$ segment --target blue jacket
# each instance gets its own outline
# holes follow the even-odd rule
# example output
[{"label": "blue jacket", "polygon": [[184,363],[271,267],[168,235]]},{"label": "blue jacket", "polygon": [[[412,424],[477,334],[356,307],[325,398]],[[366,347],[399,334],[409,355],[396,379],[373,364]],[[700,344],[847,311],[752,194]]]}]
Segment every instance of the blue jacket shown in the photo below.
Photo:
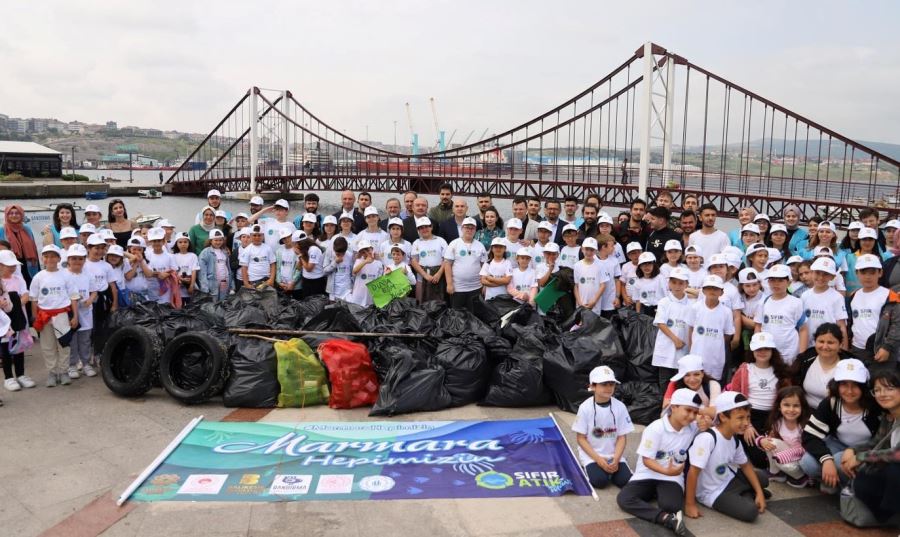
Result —
[{"label": "blue jacket", "polygon": [[[213,247],[207,247],[199,254],[199,264],[200,266],[197,283],[202,293],[210,294],[218,289],[218,281],[216,278],[216,256]],[[234,290],[234,278],[229,264],[227,261],[225,265],[228,272],[229,291]]]}]

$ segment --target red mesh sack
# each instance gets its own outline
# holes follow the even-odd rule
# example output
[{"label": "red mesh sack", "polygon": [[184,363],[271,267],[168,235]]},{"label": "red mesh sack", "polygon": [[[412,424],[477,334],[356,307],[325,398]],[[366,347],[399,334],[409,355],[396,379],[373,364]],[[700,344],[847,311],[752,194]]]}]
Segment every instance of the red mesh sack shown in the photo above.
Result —
[{"label": "red mesh sack", "polygon": [[360,343],[339,339],[324,341],[317,349],[320,359],[327,369],[332,388],[329,407],[336,409],[346,409],[373,405],[377,400],[379,389],[379,383],[367,347]]}]

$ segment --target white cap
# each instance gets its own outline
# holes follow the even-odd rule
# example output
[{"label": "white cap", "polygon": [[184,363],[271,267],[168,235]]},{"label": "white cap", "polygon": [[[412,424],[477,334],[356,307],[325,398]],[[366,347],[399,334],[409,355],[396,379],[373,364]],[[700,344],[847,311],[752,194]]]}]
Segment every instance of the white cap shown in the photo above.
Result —
[{"label": "white cap", "polygon": [[791,279],[791,270],[787,265],[776,264],[767,270],[766,277],[768,279],[778,278],[782,278]]},{"label": "white cap", "polygon": [[765,348],[777,348],[773,335],[767,332],[757,332],[751,337],[750,344],[750,350],[753,351]]},{"label": "white cap", "polygon": [[747,267],[739,271],[738,276],[738,281],[740,284],[753,283],[759,283],[761,279],[760,278],[758,272],[752,268]]},{"label": "white cap", "polygon": [[742,263],[743,256],[740,255],[740,254],[732,253],[725,254],[728,265],[734,268],[738,268]]},{"label": "white cap", "polygon": [[306,223],[315,223],[317,222],[317,218],[315,213],[311,213],[307,212],[302,216],[301,221],[301,222]]},{"label": "white cap", "polygon": [[776,232],[782,232],[786,234],[787,234],[787,229],[785,225],[786,224],[779,223],[775,223],[777,224],[773,224],[770,230],[770,235]]},{"label": "white cap", "polygon": [[640,243],[636,242],[631,242],[627,244],[626,249],[626,254],[630,253],[633,251],[643,251],[643,248]]},{"label": "white cap", "polygon": [[284,199],[278,199],[274,204],[274,206],[289,210],[290,206],[289,202]]},{"label": "white cap", "polygon": [[103,238],[98,232],[89,236],[86,242],[88,246],[102,245],[106,244]]},{"label": "white cap", "polygon": [[221,210],[215,210],[214,213],[215,217],[220,218],[226,218],[227,220],[227,214],[225,211]]},{"label": "white cap", "polygon": [[292,236],[292,235],[294,231],[292,229],[285,227],[281,227],[283,228],[279,228],[278,232],[279,236],[279,241]]},{"label": "white cap", "polygon": [[677,360],[678,368],[678,372],[670,379],[674,382],[680,380],[687,374],[696,371],[703,371],[703,359],[700,355],[692,354],[688,354]]},{"label": "white cap", "polygon": [[730,255],[739,258],[743,258],[744,253],[739,247],[729,245],[729,246],[724,247],[720,253],[725,254],[726,256]]},{"label": "white cap", "polygon": [[371,243],[367,240],[365,239],[361,239],[357,241],[355,245],[356,251],[361,251],[368,248],[372,248],[373,247]]},{"label": "white cap", "polygon": [[592,237],[588,237],[583,240],[582,247],[597,250],[599,249],[597,240]]},{"label": "white cap", "polygon": [[724,290],[724,283],[720,277],[714,274],[710,274],[705,277],[702,283],[702,288],[713,287]]},{"label": "white cap", "polygon": [[599,215],[597,220],[597,224],[607,224],[612,225],[613,221],[612,217],[608,214],[604,212]]},{"label": "white cap", "polygon": [[403,227],[403,221],[398,217],[393,217],[388,220],[388,222],[387,227],[390,228],[392,226],[398,226]]},{"label": "white cap", "polygon": [[165,239],[165,231],[160,228],[152,228],[147,232],[147,236],[150,241],[157,240],[161,240]]},{"label": "white cap", "polygon": [[553,232],[553,226],[550,222],[546,221],[543,221],[538,224],[538,230],[545,230],[551,232]]},{"label": "white cap", "polygon": [[116,240],[115,234],[110,228],[105,228],[98,231],[97,234],[104,240]]},{"label": "white cap", "polygon": [[522,229],[523,225],[521,220],[517,218],[511,218],[507,220],[505,228],[511,228]]},{"label": "white cap", "polygon": [[755,243],[748,246],[746,252],[746,257],[750,257],[752,255],[756,254],[757,252],[764,251],[768,253],[767,247],[761,243]]},{"label": "white cap", "polygon": [[516,252],[516,256],[522,256],[532,258],[534,257],[532,249],[529,247],[522,247]]},{"label": "white cap", "polygon": [[328,224],[337,225],[337,220],[333,215],[329,215],[324,217],[323,222],[323,226]]},{"label": "white cap", "polygon": [[714,254],[708,259],[707,264],[708,267],[716,265],[728,265],[728,260],[726,255],[720,253],[718,254]]},{"label": "white cap", "polygon": [[249,236],[250,232],[249,227],[245,227],[240,229],[235,233],[235,238],[239,239],[244,236]]},{"label": "white cap", "polygon": [[578,227],[573,224],[569,223],[571,224],[566,224],[563,228],[563,234],[564,234],[569,231],[573,231],[577,232],[578,231]]},{"label": "white cap", "polygon": [[128,240],[127,245],[128,247],[135,246],[142,247],[140,248],[145,248],[146,244],[143,237],[137,236],[133,236]]},{"label": "white cap", "polygon": [[190,240],[190,238],[187,232],[180,232],[175,235],[175,240],[186,239]]},{"label": "white cap", "polygon": [[830,247],[824,246],[816,246],[814,249],[814,257],[825,255],[833,257],[834,253]]},{"label": "white cap", "polygon": [[471,217],[467,217],[463,219],[462,225],[463,227],[468,226],[470,226],[477,227],[477,223],[475,219]]},{"label": "white cap", "polygon": [[415,219],[416,228],[418,228],[432,225],[430,218],[426,217],[421,217]]},{"label": "white cap", "polygon": [[685,281],[689,281],[689,273],[687,269],[683,267],[679,266],[672,269],[669,274],[669,278],[671,279],[673,278]]},{"label": "white cap", "polygon": [[15,255],[12,251],[8,250],[0,251],[0,264],[7,266],[12,266],[21,265],[21,263],[16,259]]},{"label": "white cap", "polygon": [[646,263],[656,263],[657,260],[655,255],[651,252],[643,252],[638,259],[638,265]]},{"label": "white cap", "polygon": [[769,256],[768,259],[767,264],[772,264],[777,262],[781,260],[783,256],[782,255],[781,251],[773,247],[769,247],[771,248],[767,248]]},{"label": "white cap", "polygon": [[249,202],[250,205],[260,205],[258,206],[264,205],[264,201],[262,197],[257,195],[252,197]]},{"label": "white cap", "polygon": [[833,259],[825,257],[821,258],[817,259],[811,264],[810,270],[815,271],[819,271],[827,273],[834,276],[837,272],[837,268]]},{"label": "white cap", "polygon": [[211,191],[210,189],[207,195],[207,198],[214,197],[221,197],[221,195],[220,191],[216,189],[212,189]]},{"label": "white cap", "polygon": [[864,228],[865,227],[862,222],[858,221],[854,221],[847,225],[847,230],[860,230]]},{"label": "white cap", "polygon": [[874,229],[866,227],[860,230],[858,238],[861,240],[864,239],[870,239],[877,240],[877,231]]},{"label": "white cap", "polygon": [[688,406],[699,409],[702,404],[702,400],[698,393],[688,388],[681,388],[674,391],[670,400],[670,406]]},{"label": "white cap", "polygon": [[871,268],[875,268],[882,269],[882,264],[880,260],[877,256],[870,254],[863,254],[858,257],[855,266],[855,270],[859,271],[859,270]]},{"label": "white cap", "polygon": [[155,225],[155,227],[172,227],[172,228],[176,227],[175,225],[171,223],[168,219],[160,219]]},{"label": "white cap", "polygon": [[236,214],[234,218],[236,220],[240,218],[249,219],[249,215],[248,214],[243,212],[240,212]]},{"label": "white cap", "polygon": [[378,210],[378,209],[372,206],[368,206],[364,211],[364,217],[373,216],[371,215],[377,216],[379,215]]},{"label": "white cap", "polygon": [[548,242],[548,244],[543,247],[543,251],[545,254],[548,253],[558,253],[560,252],[560,248],[558,244],[554,242]]},{"label": "white cap", "polygon": [[607,366],[598,366],[591,370],[589,377],[589,382],[592,384],[600,384],[609,382],[620,383],[615,377],[613,370]]},{"label": "white cap", "polygon": [[802,263],[804,260],[801,256],[797,255],[792,255],[786,260],[786,264],[788,265],[792,265],[798,263]]},{"label": "white cap", "polygon": [[72,227],[68,226],[61,229],[59,233],[59,239],[61,240],[63,239],[78,238],[78,232]]},{"label": "white cap", "polygon": [[855,358],[850,358],[839,360],[835,367],[834,378],[836,382],[847,381],[851,381],[866,385],[869,379],[869,372],[863,363],[859,360]]},{"label": "white cap", "polygon": [[94,204],[90,204],[84,209],[84,213],[92,213],[90,212],[98,213],[102,214],[102,213],[98,206]]},{"label": "white cap", "polygon": [[224,233],[219,229],[213,229],[209,232],[208,236],[209,240],[220,238],[225,238]]},{"label": "white cap", "polygon": [[87,257],[87,252],[86,248],[82,245],[77,243],[68,247],[66,251],[68,257]]},{"label": "white cap", "polygon": [[695,255],[701,257],[703,257],[701,248],[696,245],[690,245],[685,248],[684,252],[685,256],[691,255]]},{"label": "white cap", "polygon": [[339,220],[350,219],[348,220],[354,221],[354,216],[351,212],[347,212],[346,211],[342,212],[339,218]]},{"label": "white cap", "polygon": [[751,406],[746,397],[742,393],[733,391],[722,391],[716,398],[713,405],[715,408],[717,413],[723,413],[738,408]]},{"label": "white cap", "polygon": [[490,245],[491,247],[496,246],[501,246],[505,248],[507,247],[507,244],[505,239],[500,237],[496,237],[494,238],[493,238]]},{"label": "white cap", "polygon": [[759,220],[764,220],[768,222],[770,222],[771,221],[770,216],[764,213],[759,213],[753,218],[753,222],[755,222]]},{"label": "white cap", "polygon": [[744,225],[741,229],[741,233],[749,232],[752,233],[756,234],[760,234],[760,231],[759,226],[753,223],[749,223]]},{"label": "white cap", "polygon": [[887,221],[882,227],[886,229],[889,228],[900,229],[900,220],[894,219]]},{"label": "white cap", "polygon": [[115,244],[110,246],[108,250],[106,255],[116,255],[121,257],[124,256],[124,249],[120,246],[117,244]]},{"label": "white cap", "polygon": [[396,243],[396,244],[392,244],[390,250],[398,249],[402,251],[404,255],[408,254],[408,249],[405,243]]},{"label": "white cap", "polygon": [[301,231],[297,230],[299,231],[294,231],[291,235],[291,241],[294,242],[300,242],[307,239],[308,236],[305,232]]},{"label": "white cap", "polygon": [[49,245],[44,246],[41,251],[42,255],[46,253],[54,253],[57,255],[61,255],[61,253],[60,249],[53,244],[49,244]]},{"label": "white cap", "polygon": [[249,233],[254,234],[260,234],[264,233],[264,230],[262,225],[258,224],[253,225],[243,229],[249,229]]},{"label": "white cap", "polygon": [[824,221],[820,223],[819,223],[817,227],[817,231],[821,229],[828,229],[836,233],[836,227],[834,223],[830,221]]},{"label": "white cap", "polygon": [[84,223],[80,226],[79,230],[79,234],[86,234],[84,233],[91,234],[96,233],[97,229],[96,228],[93,224],[89,223]]},{"label": "white cap", "polygon": [[679,240],[671,239],[666,242],[664,246],[664,251],[677,250],[682,252],[682,245]]}]

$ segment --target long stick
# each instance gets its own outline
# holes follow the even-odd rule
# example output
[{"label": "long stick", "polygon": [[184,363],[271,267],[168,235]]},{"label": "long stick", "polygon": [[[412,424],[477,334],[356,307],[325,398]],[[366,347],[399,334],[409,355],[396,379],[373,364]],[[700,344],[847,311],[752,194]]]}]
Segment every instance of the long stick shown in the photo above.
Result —
[{"label": "long stick", "polygon": [[388,337],[411,338],[424,338],[428,336],[424,334],[388,333],[358,332],[326,331],[292,330],[270,329],[242,328],[230,328],[227,332],[239,335],[280,335],[293,336],[316,335],[330,335],[360,337]]},{"label": "long stick", "polygon": [[202,415],[191,420],[154,460],[129,486],[120,496],[115,504],[120,507],[137,489],[149,476],[180,444],[189,433],[204,419]]},{"label": "long stick", "polygon": [[594,499],[599,502],[599,496],[593,486],[592,486],[584,468],[579,461],[571,447],[566,440],[565,437],[553,412],[550,412],[549,414],[560,434],[562,440],[571,455],[576,462],[582,476],[590,489]]}]

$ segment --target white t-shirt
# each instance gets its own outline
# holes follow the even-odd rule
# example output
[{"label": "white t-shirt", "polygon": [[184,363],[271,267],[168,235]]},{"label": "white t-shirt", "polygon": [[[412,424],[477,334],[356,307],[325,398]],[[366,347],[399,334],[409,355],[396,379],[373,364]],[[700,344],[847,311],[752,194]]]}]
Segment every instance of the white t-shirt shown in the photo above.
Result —
[{"label": "white t-shirt", "polygon": [[431,267],[439,267],[443,261],[444,252],[448,246],[445,240],[440,237],[434,236],[428,240],[418,239],[413,243],[412,250],[412,257],[417,257],[419,264],[422,268]]},{"label": "white t-shirt", "polygon": [[125,285],[125,280],[124,273],[130,270],[130,264],[127,259],[123,259],[121,264],[117,267],[110,265],[108,283],[114,283],[119,290],[123,289]]},{"label": "white t-shirt", "polygon": [[[586,436],[589,443],[596,453],[607,458],[610,463],[615,452],[615,445],[618,437],[629,434],[635,429],[624,403],[613,397],[606,405],[597,404],[592,396],[586,400],[579,406],[575,420],[572,426],[572,431]],[[585,466],[594,462],[579,446],[578,451],[580,463]],[[620,463],[626,463],[624,452],[620,459]]]},{"label": "white t-shirt", "polygon": [[523,247],[521,243],[517,241],[516,242],[512,242],[506,238],[503,239],[506,245],[506,251],[504,255],[505,258],[514,260],[517,253],[519,249]]},{"label": "white t-shirt", "polygon": [[812,363],[808,370],[803,382],[803,389],[808,403],[811,409],[816,409],[821,402],[829,395],[827,387],[828,383],[834,378],[836,367],[832,367],[829,371],[825,371],[821,365],[820,361],[817,357]]},{"label": "white t-shirt", "polygon": [[754,297],[743,296],[743,306],[742,311],[744,315],[752,319],[754,319],[761,306],[765,298],[763,291],[759,291]]},{"label": "white t-shirt", "polygon": [[486,257],[486,251],[483,245],[477,241],[466,243],[460,238],[456,238],[449,244],[444,252],[444,259],[451,262],[454,291],[463,292],[471,292],[481,288],[480,277],[481,266]]},{"label": "white t-shirt", "polygon": [[404,261],[398,264],[391,262],[385,265],[385,273],[391,272],[399,270],[405,273],[410,284],[411,285],[415,285],[416,279],[412,269]]},{"label": "white t-shirt", "polygon": [[690,306],[688,323],[691,328],[691,338],[690,353],[698,355],[703,357],[703,370],[714,379],[721,379],[725,365],[726,351],[725,336],[733,335],[735,331],[733,315],[731,311],[721,304],[717,304],[715,308],[711,309],[706,305],[705,300],[698,300]]},{"label": "white t-shirt", "polygon": [[701,230],[697,230],[690,235],[688,245],[693,245],[698,246],[703,254],[705,259],[707,259],[714,254],[721,253],[727,247],[731,245],[730,240],[727,234],[720,230],[716,230],[710,234],[704,234]]},{"label": "white t-shirt", "polygon": [[879,286],[873,291],[869,292],[859,289],[854,295],[851,301],[851,312],[853,319],[853,329],[852,346],[860,349],[865,348],[868,338],[875,333],[882,308],[888,299],[889,289]]},{"label": "white t-shirt", "polygon": [[634,302],[639,302],[643,305],[650,306],[657,306],[660,300],[665,297],[668,292],[664,285],[663,279],[659,276],[651,278],[636,278],[633,288],[632,298]]},{"label": "white t-shirt", "polygon": [[[177,265],[173,254],[164,250],[158,254],[154,253],[151,249],[146,252],[147,263],[150,269],[160,273],[168,271],[173,271],[177,269]],[[164,284],[156,277],[147,278],[148,290],[151,298],[156,300],[159,303],[166,303],[170,302],[172,289],[168,286],[168,282]],[[165,291],[161,292],[164,287]]]},{"label": "white t-shirt", "polygon": [[281,260],[280,270],[276,274],[276,281],[279,283],[289,283],[293,282],[294,271],[297,266],[298,255],[292,247],[286,247],[282,245],[275,250],[276,258]]},{"label": "white t-shirt", "polygon": [[264,235],[264,242],[273,252],[279,248],[282,247],[280,235],[280,230],[285,229],[293,233],[296,229],[292,222],[279,222],[274,218],[270,218],[257,223],[263,225]]},{"label": "white t-shirt", "polygon": [[[197,255],[191,251],[187,253],[174,253],[173,255],[178,268],[178,272],[179,278],[185,274],[189,276],[196,271],[199,271],[199,260]],[[182,285],[180,287],[182,297],[189,297],[186,286]]]},{"label": "white t-shirt", "polygon": [[626,263],[628,260],[620,243],[615,242],[613,256],[616,260],[619,265]]},{"label": "white t-shirt", "polygon": [[621,266],[620,270],[621,270],[620,280],[624,285],[624,293],[629,297],[633,297],[634,285],[637,279],[637,266],[630,262],[627,262]]},{"label": "white t-shirt", "polygon": [[78,294],[78,290],[68,277],[66,272],[59,270],[52,272],[43,269],[31,278],[31,285],[28,289],[28,296],[33,300],[37,300],[38,307],[44,310],[54,310],[67,307],[72,305],[72,296]]},{"label": "white t-shirt", "polygon": [[269,278],[270,270],[270,265],[274,264],[276,260],[273,250],[266,244],[255,245],[251,244],[243,248],[239,255],[239,263],[241,267],[247,267],[248,273],[248,280],[252,282]]},{"label": "white t-shirt", "polygon": [[872,434],[863,420],[864,412],[850,413],[846,409],[842,409],[841,414],[841,422],[838,426],[836,432],[837,439],[848,446],[854,446],[859,445],[867,441],[871,438]]},{"label": "white t-shirt", "polygon": [[701,268],[696,271],[688,270],[688,287],[694,289],[702,289],[703,282],[708,274],[705,268]]},{"label": "white t-shirt", "polygon": [[[512,267],[508,259],[503,259],[500,261],[492,260],[488,262],[484,263],[480,271],[480,276],[488,276],[497,278],[501,278],[512,275]],[[493,287],[485,286],[485,301],[507,293],[506,286],[497,286]]]},{"label": "white t-shirt", "polygon": [[[667,289],[668,287],[669,276],[671,272],[675,268],[667,262],[660,265],[660,274]],[[685,268],[686,270],[686,265],[682,263],[678,263],[677,267]]]},{"label": "white t-shirt", "polygon": [[[550,266],[545,262],[536,266],[535,270],[537,279],[539,280],[545,276],[550,269]],[[559,267],[558,263],[554,264],[551,276],[547,281],[548,284],[553,278],[554,274],[558,273],[560,267]]]},{"label": "white t-shirt", "polygon": [[383,261],[390,262],[390,256],[388,251],[388,257],[378,257],[382,255],[381,245],[386,242],[389,242],[390,238],[389,234],[383,230],[379,229],[373,232],[367,229],[360,231],[357,235],[357,240],[361,240],[363,239],[367,240],[371,243],[376,256],[377,257]]},{"label": "white t-shirt", "polygon": [[78,298],[78,319],[79,327],[78,331],[87,331],[93,329],[93,313],[92,315],[93,303],[85,305],[85,300],[89,299],[90,293],[98,291],[96,287],[96,283],[91,275],[83,271],[77,274],[71,272],[67,270],[66,275],[72,286],[77,290]]},{"label": "white t-shirt", "polygon": [[[605,283],[609,284],[610,277],[601,264],[595,259],[590,265],[583,259],[576,263],[573,271],[574,279],[576,286],[575,290],[578,294],[581,302],[586,303],[592,301],[600,289],[600,285]],[[592,309],[593,312],[599,314],[602,310],[602,300],[598,300]]]},{"label": "white t-shirt", "polygon": [[803,304],[804,312],[807,318],[809,335],[808,345],[814,344],[814,333],[819,326],[825,323],[834,323],[841,320],[847,321],[847,313],[845,303],[845,298],[833,289],[830,288],[819,294],[813,289],[808,292],[803,294],[801,298]]},{"label": "white t-shirt", "polygon": [[[331,276],[332,279],[331,300],[345,300],[348,294],[352,291],[353,283],[352,273],[353,265],[352,255],[346,252],[341,263],[335,262],[335,269]],[[334,257],[334,252],[330,251],[325,255]]]},{"label": "white t-shirt", "polygon": [[[729,281],[724,282],[725,289],[719,300],[725,307],[732,311],[741,309],[744,307],[743,298],[736,286]],[[700,289],[701,289],[700,298],[702,298],[702,283]]]},{"label": "white t-shirt", "polygon": [[697,431],[696,422],[692,423],[678,431],[673,428],[668,416],[664,416],[647,426],[642,434],[641,440],[637,450],[637,466],[632,478],[633,481],[646,480],[650,479],[654,480],[674,482],[684,488],[684,473],[682,472],[675,476],[664,475],[650,469],[643,463],[643,457],[649,458],[664,467],[671,465],[684,464],[687,458],[688,450]]},{"label": "white t-shirt", "polygon": [[765,368],[760,368],[752,363],[747,363],[748,381],[748,400],[751,406],[755,410],[771,410],[777,393],[777,386],[778,380],[772,366]]},{"label": "white t-shirt", "polygon": [[324,256],[322,251],[319,247],[312,245],[307,252],[308,260],[313,266],[313,270],[309,271],[303,268],[301,272],[302,277],[308,279],[317,279],[324,276],[323,265]]},{"label": "white t-shirt", "polygon": [[725,438],[715,427],[709,431],[697,435],[692,444],[689,451],[691,465],[701,469],[697,483],[696,498],[703,505],[712,508],[715,501],[735,476],[739,466],[748,462],[745,451],[735,437]]},{"label": "white t-shirt", "polygon": [[533,254],[532,261],[532,266],[536,266],[544,263],[545,259],[543,253],[546,245],[542,245],[537,241],[532,247]]},{"label": "white t-shirt", "polygon": [[86,260],[84,265],[83,272],[89,275],[93,281],[93,286],[97,292],[104,292],[109,286],[109,281],[116,282],[116,276],[110,264],[104,260],[96,261]]},{"label": "white t-shirt", "polygon": [[[510,283],[515,288],[517,292],[530,292],[530,290],[537,287],[537,278],[535,270],[531,268],[528,268],[524,271],[517,267],[516,267],[511,270],[512,279]],[[523,302],[521,300],[515,299],[519,302]]]},{"label": "white t-shirt", "polygon": [[[145,293],[149,287],[148,279],[143,272],[143,266],[139,266],[134,269],[134,276],[131,280],[126,279],[125,286],[127,290],[137,293]],[[130,261],[126,260],[124,261],[127,265],[125,272],[129,272],[133,267]]]},{"label": "white t-shirt", "polygon": [[404,256],[404,262],[409,263],[410,259],[410,252],[412,252],[412,246],[408,241],[401,239],[400,243],[393,243],[389,240],[384,241],[380,244],[380,248],[379,252],[382,260],[386,263],[392,263],[392,247],[396,244],[403,244],[407,253]]},{"label": "white t-shirt", "polygon": [[621,267],[617,259],[612,256],[603,259],[597,258],[596,262],[600,263],[604,270],[610,277],[606,282],[606,286],[602,295],[600,303],[601,307],[601,311],[610,311],[615,309],[614,304],[616,297],[616,281],[621,275]]},{"label": "white t-shirt", "polygon": [[560,253],[557,264],[561,267],[565,267],[574,268],[575,264],[579,261],[580,252],[581,250],[579,246],[564,246],[560,248]]},{"label": "white t-shirt", "polygon": [[366,284],[383,275],[384,265],[377,259],[365,265],[354,275],[354,281],[352,291],[346,301],[363,306],[368,306],[373,304],[373,300],[366,286]]},{"label": "white t-shirt", "polygon": [[653,353],[652,366],[663,367],[674,369],[678,369],[677,360],[686,355],[688,350],[687,339],[689,327],[686,321],[690,318],[689,310],[691,303],[686,294],[680,301],[670,293],[659,302],[654,320],[655,325],[663,324],[686,344],[680,349],[676,349],[672,340],[660,330],[657,333]]},{"label": "white t-shirt", "polygon": [[806,321],[801,300],[787,294],[784,298],[779,299],[769,296],[763,303],[754,319],[755,323],[761,324],[762,330],[773,335],[775,343],[787,365],[792,365],[797,355],[799,340],[798,330]]}]

